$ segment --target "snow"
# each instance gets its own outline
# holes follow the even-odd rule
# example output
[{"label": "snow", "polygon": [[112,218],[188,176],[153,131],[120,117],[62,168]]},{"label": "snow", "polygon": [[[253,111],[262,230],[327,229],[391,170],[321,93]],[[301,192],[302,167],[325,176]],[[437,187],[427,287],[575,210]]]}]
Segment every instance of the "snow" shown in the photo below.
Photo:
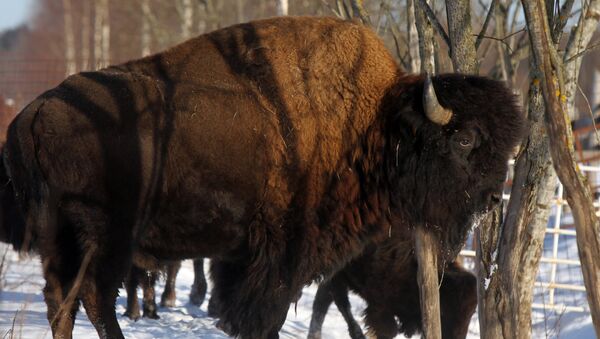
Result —
[{"label": "snow", "polygon": [[[46,318],[46,308],[41,291],[44,284],[38,257],[21,258],[4,244],[0,244],[0,262],[2,253],[7,253],[3,272],[0,276],[0,338],[10,338],[9,331],[14,330],[14,338],[33,339],[52,338]],[[191,261],[184,261],[177,279],[177,305],[172,308],[159,308],[160,320],[142,319],[134,321],[122,316],[125,310],[126,292],[121,288],[116,308],[120,325],[126,337],[135,339],[166,338],[174,339],[195,337],[213,339],[228,338],[223,332],[216,328],[216,320],[207,316],[207,300],[200,308],[188,303],[188,297],[193,280],[193,267]],[[594,330],[589,312],[564,312],[551,310],[535,309],[533,313],[533,338],[549,338],[578,339],[595,338]],[[310,321],[313,298],[316,292],[316,286],[312,285],[304,289],[303,294],[297,305],[291,305],[285,324],[280,333],[280,338],[306,338]],[[327,315],[323,328],[323,338],[348,338],[346,322],[333,304]],[[587,309],[587,303],[584,292],[575,291],[555,290],[555,302],[571,306],[583,306]],[[74,338],[98,338],[82,307],[78,314],[74,330]],[[558,265],[557,282],[582,283],[580,267]],[[577,259],[577,249],[574,237],[561,240],[560,257]],[[357,295],[351,295],[350,299],[355,317],[364,328],[361,317],[365,305]],[[548,297],[548,290],[536,287],[534,302],[544,304]],[[468,339],[480,338],[476,313],[471,322]],[[549,264],[541,264],[538,280],[547,281],[550,270]],[[157,296],[161,293],[165,283],[161,281],[157,287]],[[552,235],[547,235],[546,242],[550,245],[552,241]],[[210,297],[210,287],[206,299]],[[141,299],[141,291],[137,292]]]},{"label": "snow", "polygon": [[[5,272],[0,281],[2,288],[0,294],[0,338],[11,338],[5,334],[13,329],[15,338],[31,339],[52,338],[46,317],[46,308],[41,291],[44,285],[39,258],[33,257],[20,259],[17,253],[10,250],[6,254]],[[125,290],[121,289],[116,308],[120,325],[126,338],[144,339],[159,338],[177,339],[194,337],[212,339],[228,338],[223,332],[216,328],[216,320],[207,316],[207,301],[210,296],[210,281],[207,298],[200,308],[188,303],[188,296],[194,279],[192,261],[184,261],[177,278],[177,305],[172,308],[159,308],[159,320],[141,318],[137,321],[133,321],[121,315],[125,312],[126,298]],[[305,338],[308,332],[313,299],[316,292],[316,285],[305,288],[302,297],[296,306],[291,304],[286,322],[280,333],[280,338]],[[323,328],[323,338],[348,338],[346,322],[333,304],[327,315]],[[73,334],[75,338],[97,338],[96,332],[81,307],[77,317]],[[360,317],[365,306],[364,302],[357,296],[351,295],[350,299],[353,306],[353,312],[361,324]],[[157,294],[159,297],[164,287],[162,280],[157,287]],[[0,243],[0,256],[6,251],[7,245]],[[140,289],[138,295],[141,301],[142,296]]]}]

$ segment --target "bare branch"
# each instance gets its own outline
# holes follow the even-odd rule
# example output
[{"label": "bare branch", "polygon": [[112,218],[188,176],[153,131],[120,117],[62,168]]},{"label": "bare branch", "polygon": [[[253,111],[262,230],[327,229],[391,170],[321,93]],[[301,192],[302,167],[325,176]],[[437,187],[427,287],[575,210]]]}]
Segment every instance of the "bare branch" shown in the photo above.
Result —
[{"label": "bare branch", "polygon": [[352,10],[353,10],[354,15],[356,15],[360,18],[363,23],[371,25],[370,18],[363,5],[362,0],[350,0]]},{"label": "bare branch", "polygon": [[600,47],[600,42],[597,42],[597,43],[590,45],[582,51],[578,53],[577,53],[566,60],[565,59],[565,64],[567,64],[577,59],[585,54],[594,50]]},{"label": "bare branch", "polygon": [[497,0],[492,0],[488,12],[481,30],[478,36],[477,37],[475,44],[476,51],[479,47],[484,36],[490,21],[493,15],[498,2]]},{"label": "bare branch", "polygon": [[559,11],[559,16],[555,23],[554,28],[552,32],[552,39],[554,44],[558,44],[562,35],[563,30],[568,20],[571,13],[572,7],[574,3],[574,0],[566,0],[561,7]]},{"label": "bare branch", "polygon": [[584,99],[586,103],[591,120],[597,142],[600,144],[600,134],[597,128],[592,107],[586,95],[578,83],[577,86],[578,90]]},{"label": "bare branch", "polygon": [[440,23],[435,14],[431,8],[425,0],[416,0],[425,13],[427,17],[437,32],[443,39],[448,47],[448,48],[452,48],[449,37]]}]

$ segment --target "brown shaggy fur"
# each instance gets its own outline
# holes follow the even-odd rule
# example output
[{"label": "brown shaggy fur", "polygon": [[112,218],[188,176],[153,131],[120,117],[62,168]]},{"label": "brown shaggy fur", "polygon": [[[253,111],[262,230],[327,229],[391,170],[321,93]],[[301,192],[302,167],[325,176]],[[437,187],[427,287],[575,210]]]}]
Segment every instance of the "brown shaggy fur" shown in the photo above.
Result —
[{"label": "brown shaggy fur", "polygon": [[[485,210],[500,188],[510,151],[519,141],[523,118],[511,93],[500,83],[483,78],[449,75],[432,79],[441,104],[453,110],[455,115],[447,126],[439,126],[426,119],[422,107],[423,77],[402,75],[386,48],[370,28],[332,18],[285,17],[233,26],[203,35],[161,53],[96,72],[76,74],[35,100],[16,117],[9,129],[4,158],[26,221],[38,238],[46,282],[44,292],[54,336],[70,337],[77,307],[58,312],[80,269],[84,277],[77,295],[101,337],[123,338],[113,310],[118,287],[126,274],[134,251],[147,252],[159,260],[201,257],[217,257],[214,292],[221,303],[220,317],[231,335],[247,338],[277,337],[288,308],[305,284],[341,269],[371,241],[401,230],[392,226],[424,224],[437,230],[443,243],[441,256],[452,256],[459,249],[472,216]],[[85,257],[93,258],[88,266],[80,267]],[[459,146],[466,139],[470,147]]]}]

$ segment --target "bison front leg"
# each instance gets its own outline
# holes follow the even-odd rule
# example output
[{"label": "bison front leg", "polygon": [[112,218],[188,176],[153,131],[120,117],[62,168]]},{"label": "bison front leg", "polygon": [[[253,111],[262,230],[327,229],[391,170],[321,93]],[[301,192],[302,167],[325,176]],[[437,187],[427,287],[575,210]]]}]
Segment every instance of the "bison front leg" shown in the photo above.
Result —
[{"label": "bison front leg", "polygon": [[455,263],[449,265],[444,275],[440,290],[440,298],[442,329],[442,339],[461,339],[466,338],[468,332],[468,328],[471,318],[475,311],[477,304],[477,285],[475,276],[461,268],[459,264]]},{"label": "bison front leg", "polygon": [[134,265],[132,265],[131,269],[125,282],[125,286],[127,295],[127,306],[124,315],[125,316],[133,320],[138,320],[140,317],[140,310],[138,298],[137,293],[137,288],[139,284],[139,277],[141,273],[141,269]]},{"label": "bison front leg", "polygon": [[333,301],[332,288],[330,282],[326,282],[319,285],[318,289],[315,296],[313,303],[312,314],[309,328],[308,339],[321,339],[322,335],[321,332],[325,317],[327,313],[329,307]]},{"label": "bison front leg", "polygon": [[395,337],[398,333],[398,323],[397,323],[393,313],[388,308],[384,300],[382,304],[370,302],[365,312],[365,320],[370,333],[375,335],[377,339],[390,339]]},{"label": "bison front leg", "polygon": [[321,339],[321,331],[325,316],[331,303],[335,301],[337,307],[347,323],[349,334],[352,339],[364,339],[365,337],[360,326],[356,321],[351,312],[351,305],[348,298],[348,289],[346,284],[335,276],[331,281],[321,284],[318,289],[314,300],[312,316],[309,329],[308,339]]},{"label": "bison front leg", "polygon": [[176,304],[176,278],[181,266],[181,261],[176,261],[166,265],[167,276],[166,277],[165,288],[161,296],[161,301],[160,303],[162,307],[174,307]]},{"label": "bison front leg", "polygon": [[283,282],[280,275],[279,268],[268,265],[262,266],[252,262],[240,263],[211,260],[211,274],[214,284],[212,292],[212,298],[216,298],[216,312],[220,318],[217,326],[229,335],[238,336],[243,339],[266,338],[278,338],[278,332],[285,320],[289,306],[295,295]]},{"label": "bison front leg", "polygon": [[155,285],[158,278],[158,272],[154,271],[143,271],[140,279],[143,291],[143,316],[147,318],[154,319],[159,319],[157,312],[157,308],[155,300]]},{"label": "bison front leg", "polygon": [[331,292],[333,296],[336,305],[343,316],[348,326],[348,330],[350,335],[352,339],[364,339],[365,337],[360,326],[356,321],[352,314],[351,309],[351,305],[349,301],[348,294],[348,288],[346,284],[338,279],[334,277],[332,281],[332,288]]},{"label": "bison front leg", "polygon": [[191,289],[190,296],[190,301],[193,305],[200,306],[203,302],[205,298],[207,290],[207,283],[206,278],[204,272],[204,259],[200,258],[199,259],[195,259],[193,263],[194,267],[194,281]]}]

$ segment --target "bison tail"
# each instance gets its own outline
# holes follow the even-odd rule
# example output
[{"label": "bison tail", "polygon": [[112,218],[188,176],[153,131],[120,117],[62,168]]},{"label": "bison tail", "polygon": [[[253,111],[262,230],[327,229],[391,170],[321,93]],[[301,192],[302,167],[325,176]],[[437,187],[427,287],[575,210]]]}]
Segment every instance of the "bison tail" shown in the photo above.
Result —
[{"label": "bison tail", "polygon": [[48,219],[43,207],[48,201],[47,196],[48,190],[45,182],[40,174],[39,165],[37,161],[32,126],[38,112],[46,99],[40,97],[25,107],[9,126],[6,143],[2,150],[3,163],[1,167],[0,180],[6,179],[6,185],[0,189],[1,194],[2,222],[0,233],[5,232],[5,236],[15,249],[24,252],[35,250],[38,236],[37,227]]},{"label": "bison tail", "polygon": [[[17,202],[13,185],[8,175],[5,161],[0,161],[0,241],[11,244],[16,251],[28,251],[32,249],[33,237],[31,233],[27,231],[21,209]],[[2,146],[1,154],[4,154],[4,147]]]}]

